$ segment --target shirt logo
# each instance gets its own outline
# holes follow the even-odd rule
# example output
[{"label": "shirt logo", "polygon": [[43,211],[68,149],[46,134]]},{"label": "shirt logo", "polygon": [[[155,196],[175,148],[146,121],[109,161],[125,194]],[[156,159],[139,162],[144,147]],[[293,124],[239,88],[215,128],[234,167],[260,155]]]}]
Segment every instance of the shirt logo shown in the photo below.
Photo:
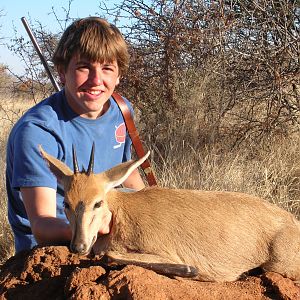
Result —
[{"label": "shirt logo", "polygon": [[117,126],[116,125],[115,134],[115,139],[117,143],[113,148],[116,149],[120,147],[121,147],[121,145],[125,143],[126,135],[126,127],[124,123],[124,122]]}]

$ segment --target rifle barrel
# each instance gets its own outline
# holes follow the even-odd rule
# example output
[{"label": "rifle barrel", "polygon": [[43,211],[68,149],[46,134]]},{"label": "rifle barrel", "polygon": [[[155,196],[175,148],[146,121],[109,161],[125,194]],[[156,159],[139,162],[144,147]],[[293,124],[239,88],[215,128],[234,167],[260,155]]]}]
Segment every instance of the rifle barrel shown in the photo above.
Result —
[{"label": "rifle barrel", "polygon": [[40,48],[34,35],[31,30],[27,21],[25,17],[22,17],[21,20],[30,38],[39,57],[45,69],[52,84],[56,91],[60,91],[60,88],[53,75],[45,58],[44,57]]}]

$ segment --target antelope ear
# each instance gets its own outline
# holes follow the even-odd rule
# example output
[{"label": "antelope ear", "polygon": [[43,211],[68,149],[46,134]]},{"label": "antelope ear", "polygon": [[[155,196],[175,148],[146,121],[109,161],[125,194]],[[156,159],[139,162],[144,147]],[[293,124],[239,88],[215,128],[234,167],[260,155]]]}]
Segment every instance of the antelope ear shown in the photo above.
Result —
[{"label": "antelope ear", "polygon": [[143,157],[136,161],[131,161],[133,160],[118,165],[108,170],[101,174],[106,178],[105,188],[106,192],[115,187],[123,183],[134,170],[138,167],[147,159],[150,154],[149,150]]},{"label": "antelope ear", "polygon": [[74,174],[70,168],[65,164],[59,160],[49,154],[44,151],[41,145],[39,145],[39,150],[41,154],[41,155],[47,163],[52,173],[56,176],[58,181],[61,183],[63,182],[65,177],[70,176],[71,176]]}]

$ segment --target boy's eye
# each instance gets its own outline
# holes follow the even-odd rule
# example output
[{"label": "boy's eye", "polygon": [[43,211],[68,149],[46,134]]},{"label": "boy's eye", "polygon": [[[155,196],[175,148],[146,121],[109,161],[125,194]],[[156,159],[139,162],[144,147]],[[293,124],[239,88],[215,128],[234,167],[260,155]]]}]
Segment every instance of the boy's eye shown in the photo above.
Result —
[{"label": "boy's eye", "polygon": [[115,71],[116,69],[117,68],[113,65],[111,65],[107,64],[109,65],[104,65],[103,68],[104,70]]},{"label": "boy's eye", "polygon": [[83,66],[79,66],[78,65],[77,70],[87,70],[90,68],[88,66],[84,65]]}]

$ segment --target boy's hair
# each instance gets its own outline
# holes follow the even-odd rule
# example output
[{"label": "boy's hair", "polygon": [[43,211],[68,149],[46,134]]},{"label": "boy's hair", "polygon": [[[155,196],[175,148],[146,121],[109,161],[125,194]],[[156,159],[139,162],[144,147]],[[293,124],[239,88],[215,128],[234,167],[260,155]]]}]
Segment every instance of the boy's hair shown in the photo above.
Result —
[{"label": "boy's hair", "polygon": [[75,21],[66,29],[61,38],[54,53],[52,60],[55,66],[58,68],[62,67],[66,69],[74,53],[78,53],[80,57],[84,57],[94,62],[99,62],[101,63],[106,62],[110,63],[115,60],[117,62],[119,69],[119,74],[122,75],[127,71],[129,60],[128,48],[124,39],[117,27],[98,17],[86,17],[88,18],[79,19]]}]

